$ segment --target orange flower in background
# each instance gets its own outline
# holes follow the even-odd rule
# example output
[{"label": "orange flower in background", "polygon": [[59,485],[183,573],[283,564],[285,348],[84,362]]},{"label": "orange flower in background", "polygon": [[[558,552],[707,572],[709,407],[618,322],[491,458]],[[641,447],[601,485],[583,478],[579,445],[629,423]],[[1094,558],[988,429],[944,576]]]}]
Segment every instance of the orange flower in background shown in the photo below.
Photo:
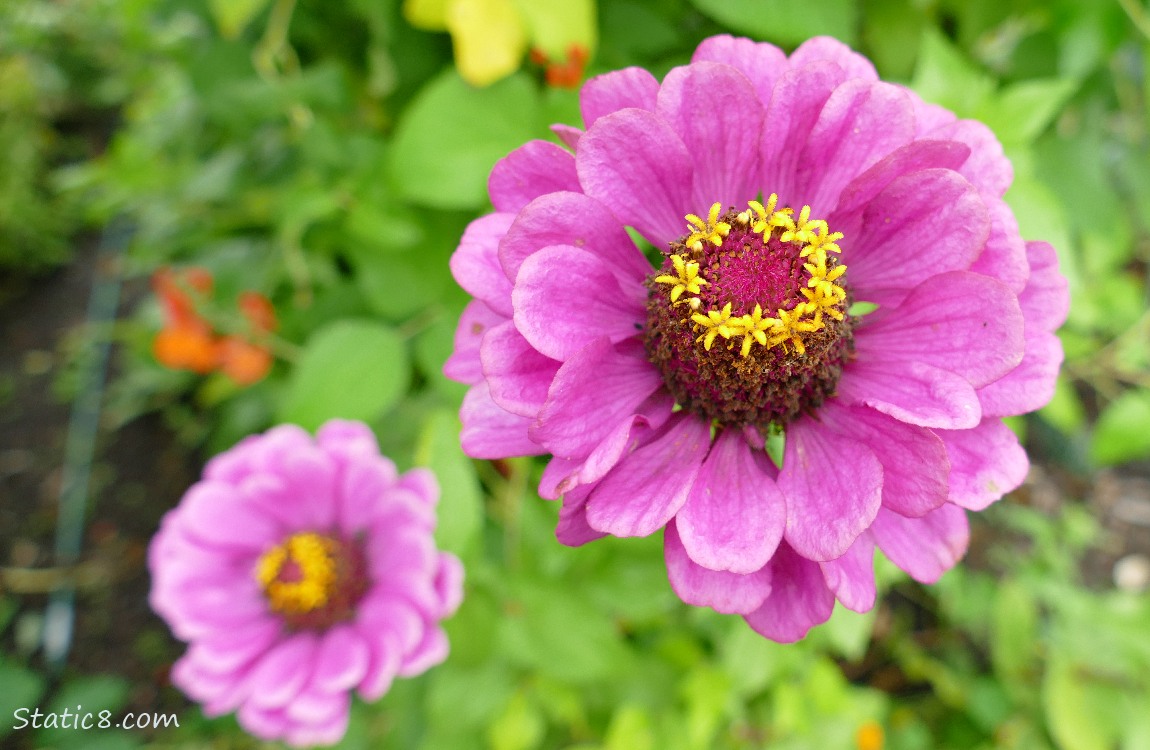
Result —
[{"label": "orange flower in background", "polygon": [[867,721],[859,727],[856,733],[856,745],[858,750],[883,750],[885,738],[882,726],[878,723],[874,721]]},{"label": "orange flower in background", "polygon": [[239,296],[238,308],[249,329],[246,336],[219,334],[200,313],[198,307],[207,301],[213,288],[211,273],[201,268],[189,268],[178,271],[165,267],[155,272],[152,278],[152,287],[161,304],[165,324],[153,340],[153,354],[158,362],[169,369],[189,371],[203,375],[219,371],[240,386],[249,386],[262,380],[271,369],[274,359],[268,346],[260,341],[279,326],[271,300],[258,292],[246,291]]},{"label": "orange flower in background", "polygon": [[555,88],[575,89],[579,87],[583,79],[586,65],[589,60],[589,53],[583,45],[573,44],[568,47],[565,61],[553,61],[541,50],[536,48],[531,51],[530,58],[533,63],[543,66],[545,70],[545,80],[548,85]]},{"label": "orange flower in background", "polygon": [[239,298],[239,307],[241,312],[256,332],[267,333],[274,332],[278,327],[278,321],[276,317],[274,307],[267,297],[257,292],[248,290],[242,293]]},{"label": "orange flower in background", "polygon": [[267,375],[271,368],[274,360],[269,350],[237,336],[227,336],[221,340],[217,350],[218,369],[240,386],[248,386],[260,381]]},{"label": "orange flower in background", "polygon": [[218,358],[218,346],[215,338],[209,329],[200,326],[178,325],[170,325],[159,331],[153,341],[153,353],[158,362],[170,369],[191,371],[200,374],[208,374],[215,369]]}]

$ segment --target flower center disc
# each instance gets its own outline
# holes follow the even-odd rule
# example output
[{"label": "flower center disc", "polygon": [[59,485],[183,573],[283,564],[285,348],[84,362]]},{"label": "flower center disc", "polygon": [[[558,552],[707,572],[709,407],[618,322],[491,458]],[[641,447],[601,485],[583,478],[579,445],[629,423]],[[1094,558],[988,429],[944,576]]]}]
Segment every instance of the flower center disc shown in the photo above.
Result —
[{"label": "flower center disc", "polygon": [[281,616],[289,627],[296,630],[322,630],[352,617],[355,606],[368,588],[365,559],[358,545],[312,532],[295,533],[262,555],[257,563],[255,575],[262,587],[271,610]]},{"label": "flower center disc", "polygon": [[831,233],[825,221],[809,219],[809,206],[795,216],[791,208],[776,210],[777,198],[773,193],[765,205],[752,200],[745,211],[731,210],[720,216],[721,204],[713,204],[706,219],[689,214],[687,235],[671,244],[661,269],[648,282],[648,317],[645,342],[649,358],[658,368],[679,405],[723,425],[782,426],[801,413],[814,411],[834,390],[852,348],[851,321],[846,312],[850,297],[844,284],[845,267],[837,262],[839,233]]}]

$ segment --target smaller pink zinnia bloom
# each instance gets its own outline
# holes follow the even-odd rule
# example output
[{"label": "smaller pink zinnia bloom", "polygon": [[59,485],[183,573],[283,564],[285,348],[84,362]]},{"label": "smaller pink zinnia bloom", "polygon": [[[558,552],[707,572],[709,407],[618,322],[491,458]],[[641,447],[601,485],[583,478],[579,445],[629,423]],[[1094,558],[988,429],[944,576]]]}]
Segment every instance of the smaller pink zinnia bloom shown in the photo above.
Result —
[{"label": "smaller pink zinnia bloom", "polygon": [[299,746],[336,743],[346,731],[353,688],[368,702],[382,697],[395,676],[415,676],[447,658],[448,642],[439,622],[457,609],[462,595],[463,568],[457,558],[436,548],[433,536],[438,487],[433,473],[417,468],[399,476],[392,461],[380,455],[373,433],[362,423],[334,420],[322,426],[314,439],[298,426],[284,425],[248,438],[208,463],[203,477],[165,517],[148,551],[152,578],[151,605],[190,648],[172,667],[171,680],[213,717],[236,710],[239,723],[254,736]]}]

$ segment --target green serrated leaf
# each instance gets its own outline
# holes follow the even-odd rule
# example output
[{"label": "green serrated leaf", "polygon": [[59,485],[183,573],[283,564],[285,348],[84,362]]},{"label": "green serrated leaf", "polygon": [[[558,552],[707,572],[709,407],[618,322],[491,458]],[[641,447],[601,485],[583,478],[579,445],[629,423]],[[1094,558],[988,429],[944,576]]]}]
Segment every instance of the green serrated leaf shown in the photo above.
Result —
[{"label": "green serrated leaf", "polygon": [[517,74],[484,89],[477,89],[467,84],[453,71],[448,71],[429,82],[411,103],[397,129],[389,172],[396,189],[404,197],[424,205],[441,208],[477,208],[485,203],[487,177],[495,162],[542,131],[538,94],[527,75]]},{"label": "green serrated leaf", "polygon": [[329,325],[317,331],[308,339],[302,356],[292,372],[279,414],[281,421],[297,423],[309,430],[334,417],[369,421],[380,415],[406,391],[410,376],[410,368],[406,346],[400,336],[391,328],[374,322],[361,320],[343,320]]}]

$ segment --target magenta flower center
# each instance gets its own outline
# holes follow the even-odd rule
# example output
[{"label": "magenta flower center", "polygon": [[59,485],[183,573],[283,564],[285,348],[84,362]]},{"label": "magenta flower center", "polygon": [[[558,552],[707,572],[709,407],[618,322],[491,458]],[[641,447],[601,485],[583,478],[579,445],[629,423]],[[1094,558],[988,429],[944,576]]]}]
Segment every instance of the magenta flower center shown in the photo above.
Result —
[{"label": "magenta flower center", "polygon": [[689,214],[687,235],[671,244],[661,269],[650,279],[646,339],[647,352],[681,406],[724,425],[783,426],[800,413],[813,411],[832,393],[851,350],[851,320],[846,314],[849,294],[844,284],[845,267],[837,262],[839,233],[831,232],[825,221],[810,218],[807,206],[796,216],[791,208],[776,209],[778,197],[772,194],[765,205],[753,200],[745,211],[731,210],[720,216],[721,204],[713,204],[706,219]]},{"label": "magenta flower center", "polygon": [[270,609],[281,617],[292,630],[322,630],[351,618],[359,601],[369,586],[365,559],[359,544],[346,542],[313,532],[295,533],[262,555],[257,563],[255,575],[262,588]]}]

